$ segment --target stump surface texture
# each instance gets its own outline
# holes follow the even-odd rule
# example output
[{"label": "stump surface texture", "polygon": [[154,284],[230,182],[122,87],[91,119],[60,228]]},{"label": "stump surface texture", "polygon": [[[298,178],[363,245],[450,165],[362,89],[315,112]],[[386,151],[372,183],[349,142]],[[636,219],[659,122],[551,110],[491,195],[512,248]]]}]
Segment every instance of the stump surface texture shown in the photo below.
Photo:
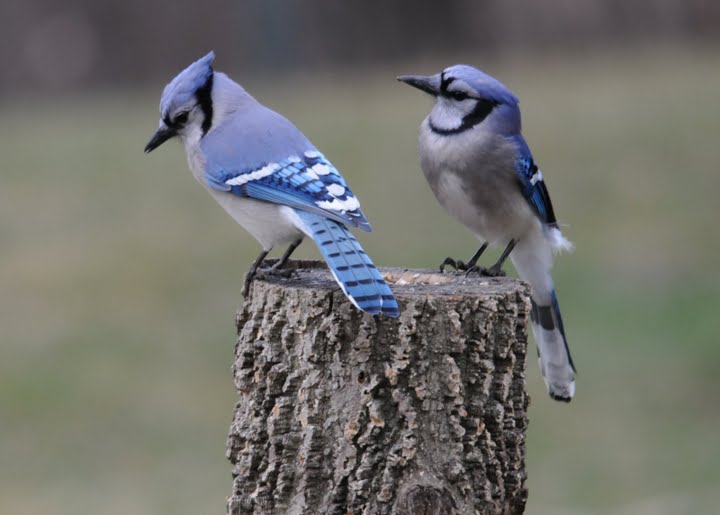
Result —
[{"label": "stump surface texture", "polygon": [[239,396],[227,444],[227,455],[233,466],[233,488],[227,504],[229,514],[522,514],[527,499],[525,460],[528,396],[524,385],[530,291],[524,283],[508,278],[492,279],[398,269],[382,269],[401,306],[401,318],[375,317],[360,312],[346,299],[325,267],[295,270],[292,277],[257,280],[237,316],[238,339],[233,374]]}]

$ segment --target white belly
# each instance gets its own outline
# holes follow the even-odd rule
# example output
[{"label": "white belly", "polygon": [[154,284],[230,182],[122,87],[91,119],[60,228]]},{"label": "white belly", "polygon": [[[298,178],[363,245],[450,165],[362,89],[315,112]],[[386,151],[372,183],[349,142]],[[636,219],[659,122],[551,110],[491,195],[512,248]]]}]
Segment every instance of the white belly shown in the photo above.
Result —
[{"label": "white belly", "polygon": [[260,242],[264,250],[269,250],[278,245],[296,240],[303,235],[303,231],[296,225],[298,217],[294,215],[292,208],[271,203],[241,197],[206,186],[206,188],[211,195],[228,213],[238,223],[256,239]]},{"label": "white belly", "polygon": [[186,149],[189,167],[194,177],[227,212],[238,223],[256,239],[262,246],[264,250],[269,250],[278,245],[296,240],[303,235],[304,225],[292,208],[271,203],[238,196],[231,193],[216,189],[208,185],[204,176],[204,168],[205,164],[197,145],[187,145]]},{"label": "white belly", "polygon": [[435,193],[438,200],[448,213],[472,231],[480,240],[488,242],[493,245],[506,245],[510,239],[518,240],[532,232],[541,230],[541,225],[530,209],[525,199],[519,194],[506,194],[503,189],[497,190],[488,182],[488,187],[484,192],[482,183],[470,186],[474,189],[472,197],[468,192],[468,188],[454,172],[448,171],[440,174],[436,184]]}]

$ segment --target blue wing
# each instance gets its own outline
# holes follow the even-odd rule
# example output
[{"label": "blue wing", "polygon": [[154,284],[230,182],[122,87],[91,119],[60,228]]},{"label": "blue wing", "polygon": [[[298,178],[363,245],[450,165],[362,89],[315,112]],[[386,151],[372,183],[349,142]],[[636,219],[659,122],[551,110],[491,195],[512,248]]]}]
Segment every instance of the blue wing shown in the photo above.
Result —
[{"label": "blue wing", "polygon": [[519,152],[519,156],[516,162],[516,168],[522,191],[524,195],[536,212],[539,218],[545,223],[552,226],[557,226],[557,223],[550,197],[543,179],[542,174],[535,162],[525,141],[520,137],[518,140]]},{"label": "blue wing", "polygon": [[211,187],[232,193],[239,196],[285,205],[306,211],[323,215],[336,221],[370,231],[371,227],[361,210],[358,201],[337,169],[320,153],[314,150],[308,150],[299,155],[292,155],[279,162],[271,162],[244,169],[228,169],[218,166],[208,159],[206,166],[206,180]]}]

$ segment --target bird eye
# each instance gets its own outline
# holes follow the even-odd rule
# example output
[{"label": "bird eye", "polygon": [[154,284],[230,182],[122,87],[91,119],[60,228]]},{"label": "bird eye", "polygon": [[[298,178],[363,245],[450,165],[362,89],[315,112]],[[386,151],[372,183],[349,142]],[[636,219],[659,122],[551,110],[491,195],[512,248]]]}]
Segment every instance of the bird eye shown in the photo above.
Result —
[{"label": "bird eye", "polygon": [[449,92],[449,96],[453,99],[459,101],[465,100],[466,99],[470,97],[467,94],[462,91],[451,91],[453,92]]},{"label": "bird eye", "polygon": [[182,125],[186,123],[188,119],[189,115],[189,112],[185,111],[180,113],[174,118],[174,125]]}]

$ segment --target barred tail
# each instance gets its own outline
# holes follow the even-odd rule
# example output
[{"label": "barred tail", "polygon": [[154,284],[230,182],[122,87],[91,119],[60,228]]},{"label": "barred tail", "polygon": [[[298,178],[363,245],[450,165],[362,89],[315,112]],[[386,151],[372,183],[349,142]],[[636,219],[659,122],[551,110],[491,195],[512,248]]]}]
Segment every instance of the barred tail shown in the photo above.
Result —
[{"label": "barred tail", "polygon": [[382,313],[392,317],[399,317],[399,308],[392,292],[375,266],[350,231],[341,224],[317,214],[296,210],[327,263],[336,280],[349,300],[361,310],[374,315]]},{"label": "barred tail", "polygon": [[531,316],[533,329],[538,345],[540,367],[551,397],[555,400],[570,402],[575,392],[575,369],[565,335],[561,314],[554,289],[551,293],[551,302],[549,306],[540,306],[533,298]]},{"label": "barred tail", "polygon": [[519,242],[510,257],[521,278],[530,283],[532,290],[531,294],[532,308],[531,317],[532,327],[538,349],[540,368],[550,396],[555,400],[569,402],[575,394],[575,369],[568,345],[550,270],[552,263],[552,249],[541,241],[526,240]]}]

